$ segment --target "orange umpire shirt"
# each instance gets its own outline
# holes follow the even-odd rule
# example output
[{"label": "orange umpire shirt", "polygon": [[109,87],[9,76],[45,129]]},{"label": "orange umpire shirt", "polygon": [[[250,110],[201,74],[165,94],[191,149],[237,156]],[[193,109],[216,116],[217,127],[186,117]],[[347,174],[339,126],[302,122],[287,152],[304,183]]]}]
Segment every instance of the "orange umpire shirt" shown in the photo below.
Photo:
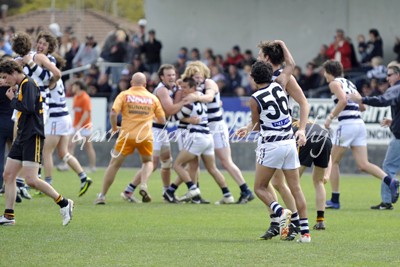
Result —
[{"label": "orange umpire shirt", "polygon": [[73,109],[75,114],[74,117],[73,127],[74,127],[78,124],[81,119],[83,114],[85,111],[89,111],[89,116],[82,125],[82,126],[86,126],[86,128],[90,129],[92,125],[91,124],[91,113],[92,107],[90,97],[85,91],[82,91],[80,95],[75,95],[73,99]]},{"label": "orange umpire shirt", "polygon": [[122,121],[120,131],[122,135],[129,133],[129,139],[134,139],[138,142],[149,141],[153,141],[152,126],[154,116],[157,118],[165,117],[165,114],[157,97],[151,93],[144,87],[138,86],[134,86],[120,93],[115,100],[112,108],[117,114],[121,112],[122,116]]}]

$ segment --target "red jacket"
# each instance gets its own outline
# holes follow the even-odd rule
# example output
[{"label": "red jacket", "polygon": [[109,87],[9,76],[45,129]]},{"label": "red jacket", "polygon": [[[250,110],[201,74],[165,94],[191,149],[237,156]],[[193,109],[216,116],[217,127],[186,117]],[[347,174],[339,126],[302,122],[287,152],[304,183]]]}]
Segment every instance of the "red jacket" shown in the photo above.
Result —
[{"label": "red jacket", "polygon": [[[350,69],[352,68],[351,57],[351,48],[350,44],[346,41],[344,41],[343,45],[340,47],[338,47],[338,50],[341,54],[341,61],[344,70]],[[326,53],[329,58],[331,59],[335,59],[335,54],[336,52],[334,43],[332,43],[329,47]]]}]

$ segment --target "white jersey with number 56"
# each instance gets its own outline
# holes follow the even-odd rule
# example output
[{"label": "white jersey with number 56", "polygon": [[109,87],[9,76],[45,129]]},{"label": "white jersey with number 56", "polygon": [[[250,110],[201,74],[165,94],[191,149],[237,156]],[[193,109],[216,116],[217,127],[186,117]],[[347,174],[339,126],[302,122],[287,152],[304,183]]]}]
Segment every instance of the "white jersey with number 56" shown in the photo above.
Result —
[{"label": "white jersey with number 56", "polygon": [[273,142],[292,139],[293,135],[292,124],[292,120],[289,112],[288,101],[286,93],[280,84],[273,82],[265,88],[260,89],[252,95],[258,104],[258,108],[260,116],[260,134],[263,142]]}]

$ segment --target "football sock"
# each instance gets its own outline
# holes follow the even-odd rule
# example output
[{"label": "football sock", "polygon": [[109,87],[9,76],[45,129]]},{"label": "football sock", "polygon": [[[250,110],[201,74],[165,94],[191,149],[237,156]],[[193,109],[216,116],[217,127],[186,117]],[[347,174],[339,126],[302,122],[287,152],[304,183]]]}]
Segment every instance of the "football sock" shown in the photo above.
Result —
[{"label": "football sock", "polygon": [[173,193],[177,190],[178,186],[176,184],[172,183],[168,188],[167,191],[171,192],[172,193]]},{"label": "football sock", "polygon": [[339,203],[339,201],[340,193],[338,192],[332,192],[332,194],[331,201],[335,203]]},{"label": "football sock", "polygon": [[291,216],[291,222],[295,227],[299,227],[300,225],[298,212],[296,211],[297,212],[293,212]]},{"label": "football sock", "polygon": [[386,176],[383,178],[383,182],[387,185],[390,186],[390,185],[392,178],[390,176]]},{"label": "football sock", "polygon": [[240,184],[240,188],[241,192],[247,192],[249,189],[247,184],[245,183],[241,185]]},{"label": "football sock", "polygon": [[275,214],[279,217],[281,216],[283,210],[282,206],[281,206],[275,201],[273,201],[270,205],[270,207]]},{"label": "football sock", "polygon": [[307,218],[300,218],[300,229],[301,235],[303,235],[309,233],[309,229],[308,220]]},{"label": "football sock", "polygon": [[195,184],[191,181],[187,182],[186,181],[187,188],[190,190],[196,189],[197,188]]},{"label": "football sock", "polygon": [[56,204],[60,206],[60,208],[63,208],[67,206],[68,204],[68,200],[66,199],[61,195],[60,194],[56,200],[55,199]]},{"label": "football sock", "polygon": [[129,183],[125,189],[125,193],[130,193],[134,192],[134,191],[136,187],[136,186],[130,183],[130,185]]},{"label": "football sock", "polygon": [[12,209],[5,209],[4,216],[5,218],[10,219],[8,220],[14,219],[15,213],[14,215],[14,210]]},{"label": "football sock", "polygon": [[85,172],[84,171],[78,174],[78,175],[81,181],[81,183],[82,183],[86,182],[87,178],[87,176]]},{"label": "football sock", "polygon": [[324,220],[324,211],[317,211],[317,222],[323,222]]},{"label": "football sock", "polygon": [[17,187],[21,187],[25,186],[25,183],[24,178],[18,177],[16,179],[16,183]]},{"label": "football sock", "polygon": [[221,189],[222,193],[224,197],[228,197],[232,195],[231,194],[228,188],[229,187],[224,187],[222,188]]}]

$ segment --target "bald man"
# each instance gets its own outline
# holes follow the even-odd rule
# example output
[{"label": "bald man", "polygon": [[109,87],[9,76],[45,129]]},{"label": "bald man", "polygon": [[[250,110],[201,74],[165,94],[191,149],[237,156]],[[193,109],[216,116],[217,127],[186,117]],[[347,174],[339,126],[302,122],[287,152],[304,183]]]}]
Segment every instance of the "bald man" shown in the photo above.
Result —
[{"label": "bald man", "polygon": [[[111,159],[103,179],[103,185],[101,193],[98,194],[94,204],[105,204],[105,197],[115,178],[117,172],[127,156],[131,154],[137,149],[139,153],[142,163],[141,172],[141,183],[139,192],[142,197],[142,202],[150,202],[151,198],[147,189],[147,182],[153,170],[152,156],[153,146],[153,138],[152,129],[153,117],[159,123],[165,124],[165,114],[157,97],[146,90],[146,76],[142,73],[138,72],[133,75],[130,83],[131,87],[127,90],[120,93],[114,101],[110,115],[110,120],[112,128],[112,134],[118,133],[118,137],[114,148],[111,154]],[[122,115],[122,123],[119,129],[117,127],[117,117],[120,112]]]}]

